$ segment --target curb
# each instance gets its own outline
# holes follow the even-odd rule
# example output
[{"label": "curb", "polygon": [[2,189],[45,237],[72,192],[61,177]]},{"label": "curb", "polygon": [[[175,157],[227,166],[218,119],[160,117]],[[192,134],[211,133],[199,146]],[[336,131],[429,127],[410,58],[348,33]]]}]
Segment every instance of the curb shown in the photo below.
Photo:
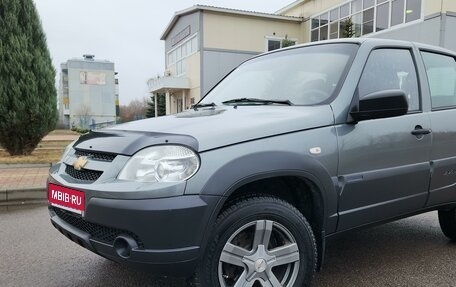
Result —
[{"label": "curb", "polygon": [[44,200],[36,200],[18,201],[13,201],[8,204],[0,203],[0,208],[2,207],[6,207],[23,206],[42,205],[46,205],[48,204],[48,200],[46,199]]},{"label": "curb", "polygon": [[33,204],[39,202],[46,202],[47,200],[46,187],[38,187],[36,188],[25,188],[13,190],[0,190],[0,206],[9,206],[29,204]]},{"label": "curb", "polygon": [[0,212],[9,211],[13,211],[19,209],[27,209],[31,208],[44,206],[48,205],[48,201],[46,200],[32,200],[28,201],[23,201],[13,202],[8,205],[4,205],[0,204]]}]

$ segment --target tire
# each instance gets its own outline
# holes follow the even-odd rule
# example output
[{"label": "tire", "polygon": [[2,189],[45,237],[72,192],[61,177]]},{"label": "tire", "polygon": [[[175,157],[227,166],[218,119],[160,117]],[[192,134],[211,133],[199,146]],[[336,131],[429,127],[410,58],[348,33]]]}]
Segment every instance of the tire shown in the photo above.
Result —
[{"label": "tire", "polygon": [[449,210],[439,210],[438,214],[440,226],[442,231],[445,235],[446,236],[453,241],[456,241],[456,209],[453,209]]},{"label": "tire", "polygon": [[302,214],[294,207],[288,203],[277,198],[266,196],[256,196],[237,201],[220,214],[214,226],[212,236],[200,265],[192,281],[194,286],[209,287],[254,286],[280,286],[291,287],[310,286],[315,272],[317,260],[317,252],[315,240],[311,227]]}]

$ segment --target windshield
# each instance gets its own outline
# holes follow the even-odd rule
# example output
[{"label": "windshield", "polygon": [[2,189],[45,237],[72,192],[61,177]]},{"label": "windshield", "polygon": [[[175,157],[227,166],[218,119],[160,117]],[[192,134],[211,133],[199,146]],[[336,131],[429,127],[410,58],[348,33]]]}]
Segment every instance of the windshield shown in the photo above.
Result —
[{"label": "windshield", "polygon": [[[269,105],[279,101],[288,101],[294,105],[313,105],[325,103],[334,95],[358,47],[356,44],[341,43],[341,44],[318,45],[273,53],[258,57],[246,62],[237,68],[204,97],[200,104],[233,105],[251,104],[258,100],[268,100]],[[255,99],[248,102],[244,99]]]}]

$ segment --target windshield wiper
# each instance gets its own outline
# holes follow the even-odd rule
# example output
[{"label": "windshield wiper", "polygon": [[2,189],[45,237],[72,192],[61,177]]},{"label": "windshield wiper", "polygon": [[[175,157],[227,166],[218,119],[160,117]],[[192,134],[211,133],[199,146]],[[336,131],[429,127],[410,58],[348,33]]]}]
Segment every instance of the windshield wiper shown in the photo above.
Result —
[{"label": "windshield wiper", "polygon": [[237,99],[233,99],[222,102],[224,104],[236,104],[241,103],[239,104],[248,103],[257,103],[266,105],[273,104],[277,104],[290,105],[288,106],[295,105],[289,100],[280,100],[268,99],[248,98],[235,98]]},{"label": "windshield wiper", "polygon": [[199,103],[192,106],[192,107],[195,111],[199,108],[206,107],[212,107],[216,106],[216,104],[212,102],[210,103]]}]

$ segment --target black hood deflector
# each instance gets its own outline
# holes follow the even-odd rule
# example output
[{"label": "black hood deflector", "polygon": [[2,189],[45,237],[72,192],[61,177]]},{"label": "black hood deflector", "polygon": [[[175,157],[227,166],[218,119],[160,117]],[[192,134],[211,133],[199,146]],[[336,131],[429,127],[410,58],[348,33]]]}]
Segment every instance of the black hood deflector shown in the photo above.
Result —
[{"label": "black hood deflector", "polygon": [[103,131],[93,131],[81,136],[76,142],[73,147],[78,150],[92,151],[126,155],[129,156],[144,148],[155,145],[173,144],[178,145],[183,145],[189,147],[195,151],[198,151],[199,146],[198,142],[194,137],[187,135],[153,132],[130,131],[120,130],[107,130]]}]

